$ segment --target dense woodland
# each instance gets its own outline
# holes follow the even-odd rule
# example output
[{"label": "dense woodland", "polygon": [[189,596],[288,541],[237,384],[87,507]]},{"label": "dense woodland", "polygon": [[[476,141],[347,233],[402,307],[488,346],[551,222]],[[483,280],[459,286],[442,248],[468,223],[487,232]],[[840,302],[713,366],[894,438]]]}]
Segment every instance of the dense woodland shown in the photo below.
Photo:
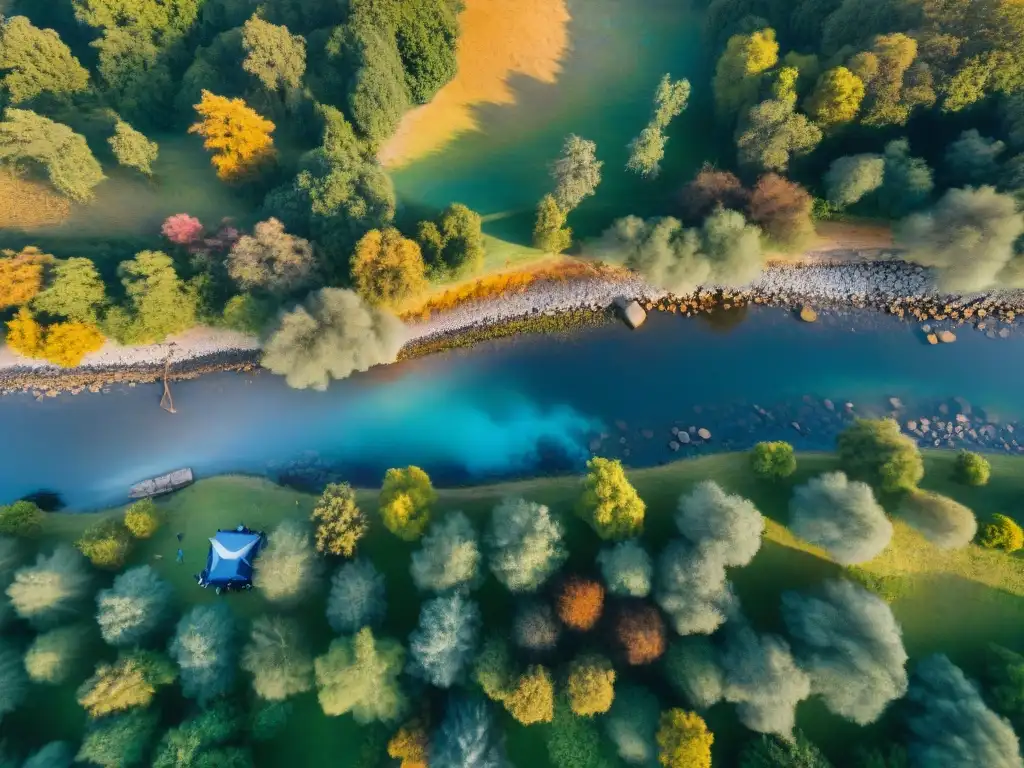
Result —
[{"label": "dense woodland", "polygon": [[[132,557],[141,540],[159,536],[176,543],[160,508],[147,499],[91,525],[72,546],[49,535],[44,512],[27,500],[0,509],[0,622],[0,721],[22,706],[33,687],[71,684],[88,721],[80,744],[49,742],[27,759],[23,737],[11,732],[0,746],[0,765],[67,768],[74,762],[106,768],[211,768],[259,765],[260,741],[273,738],[290,716],[295,697],[314,691],[325,717],[351,717],[364,728],[361,752],[343,758],[352,768],[507,768],[504,730],[523,727],[555,768],[710,768],[716,736],[704,716],[729,708],[746,731],[733,731],[727,750],[743,768],[832,768],[833,764],[797,728],[797,706],[813,697],[846,722],[857,745],[839,765],[861,768],[1020,767],[1017,729],[1024,725],[1024,656],[990,645],[980,684],[941,654],[910,661],[886,583],[860,568],[891,546],[894,510],[938,550],[954,551],[977,543],[1003,559],[1024,547],[1024,530],[1003,514],[979,523],[971,509],[945,496],[919,489],[925,467],[916,445],[893,421],[859,421],[842,433],[836,446],[841,469],[792,482],[798,460],[787,442],[761,443],[751,452],[749,470],[758,482],[787,489],[789,529],[842,567],[835,578],[773,597],[781,621],[771,632],[753,622],[730,580],[760,552],[768,523],[754,503],[707,480],[679,494],[660,522],[616,461],[593,457],[572,503],[561,509],[510,496],[479,516],[443,508],[427,474],[415,466],[387,471],[373,513],[348,485],[328,485],[307,521],[285,516],[255,561],[255,593],[199,600],[199,586],[168,583],[166,566]],[[991,469],[984,457],[964,452],[954,466],[960,484],[987,485]],[[245,619],[230,603],[258,599],[257,612]],[[373,536],[388,537],[385,549],[366,549]],[[395,633],[406,616],[412,632]]]}]

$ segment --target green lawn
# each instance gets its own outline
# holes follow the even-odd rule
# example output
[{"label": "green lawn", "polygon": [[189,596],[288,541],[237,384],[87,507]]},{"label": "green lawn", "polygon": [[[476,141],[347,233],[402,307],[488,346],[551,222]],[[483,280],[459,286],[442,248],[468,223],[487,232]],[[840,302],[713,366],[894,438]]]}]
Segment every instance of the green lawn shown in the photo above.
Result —
[{"label": "green lawn", "polygon": [[[1019,628],[1024,617],[1024,560],[972,546],[956,553],[941,553],[897,519],[895,538],[887,551],[861,569],[891,598],[894,612],[904,628],[906,648],[913,658],[941,649],[970,671],[977,666],[977,650],[990,639],[1019,649]],[[741,453],[698,458],[629,473],[649,507],[645,537],[655,550],[674,532],[671,518],[678,496],[700,480],[714,479],[728,490],[751,498],[769,519],[765,545],[750,566],[730,575],[752,621],[764,629],[777,629],[779,594],[786,589],[806,587],[844,571],[820,552],[793,537],[784,526],[790,487],[837,466],[833,455],[800,454],[798,473],[781,485],[754,480]],[[243,620],[269,610],[258,592],[220,597],[195,585],[193,577],[205,564],[208,537],[218,528],[244,524],[268,530],[285,517],[307,517],[316,498],[256,478],[222,477],[201,481],[159,503],[167,518],[162,530],[135,550],[132,563],[149,562],[175,586],[179,608],[219,599],[226,600]],[[439,510],[462,510],[483,524],[495,501],[511,493],[550,505],[565,517],[571,553],[570,568],[591,569],[599,540],[570,513],[579,488],[579,477],[560,477],[440,491]],[[260,765],[317,766],[353,753],[367,736],[348,718],[323,718],[312,693],[301,697],[284,733],[258,751]],[[993,478],[985,488],[968,488],[951,482],[952,453],[927,453],[925,487],[951,496],[975,509],[981,522],[994,511],[1017,516],[1024,493],[1024,459],[992,456]],[[360,547],[386,573],[390,611],[384,630],[401,638],[416,625],[419,600],[407,571],[412,548],[376,525]],[[36,741],[57,736],[74,738],[84,722],[70,687],[35,692],[29,706],[10,718]],[[888,726],[885,721],[868,729],[856,729],[811,700],[799,707],[800,726],[841,764],[851,742],[880,738]],[[728,705],[718,705],[708,713],[708,723],[716,733],[715,758],[729,760],[750,736],[736,723]],[[547,766],[542,726],[527,729],[506,722],[513,761],[519,765]],[[332,636],[322,612],[323,595],[311,599],[299,616],[315,649],[324,649]],[[97,515],[53,514],[48,517],[46,538],[72,540],[96,520]],[[507,621],[510,597],[490,580],[478,595],[487,623]],[[360,491],[360,504],[369,510],[376,507],[376,491]],[[183,534],[184,564],[176,564],[177,533]],[[98,514],[119,515],[118,509]],[[892,499],[882,499],[891,511]]]}]

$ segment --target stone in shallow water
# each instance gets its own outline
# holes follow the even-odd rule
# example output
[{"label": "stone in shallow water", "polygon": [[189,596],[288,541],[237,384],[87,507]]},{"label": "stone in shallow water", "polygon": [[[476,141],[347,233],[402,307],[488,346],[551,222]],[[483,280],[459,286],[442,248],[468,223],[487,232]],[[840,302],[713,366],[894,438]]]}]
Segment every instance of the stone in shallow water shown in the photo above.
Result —
[{"label": "stone in shallow water", "polygon": [[708,440],[711,438],[711,434],[709,430],[705,428],[701,428],[697,430],[698,436],[703,440]]},{"label": "stone in shallow water", "polygon": [[678,451],[680,447],[680,443],[674,440],[669,442],[669,446],[670,450],[674,451]]},{"label": "stone in shallow water", "polygon": [[621,312],[624,320],[632,329],[636,329],[645,322],[647,316],[646,312],[635,299],[621,307]]},{"label": "stone in shallow water", "polygon": [[945,330],[938,333],[938,340],[943,343],[952,343],[956,341],[956,335],[951,331]]},{"label": "stone in shallow water", "polygon": [[691,442],[691,438],[689,434],[683,430],[678,433],[678,439],[681,444],[688,444]]}]

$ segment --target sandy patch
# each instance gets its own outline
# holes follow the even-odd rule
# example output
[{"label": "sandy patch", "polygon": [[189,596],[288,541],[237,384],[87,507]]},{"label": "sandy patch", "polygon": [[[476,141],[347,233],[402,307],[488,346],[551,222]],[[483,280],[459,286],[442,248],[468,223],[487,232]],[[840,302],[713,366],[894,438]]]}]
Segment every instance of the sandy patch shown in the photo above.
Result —
[{"label": "sandy patch", "polygon": [[512,75],[523,75],[547,83],[554,83],[561,68],[560,63],[569,46],[567,25],[570,18],[565,0],[467,0],[460,18],[461,31],[457,53],[458,75],[438,92],[430,103],[412,110],[405,115],[396,133],[381,149],[378,156],[384,166],[395,168],[436,151],[459,134],[478,129],[473,107],[480,104],[514,104],[515,96],[507,83]]},{"label": "sandy patch", "polygon": [[12,229],[31,230],[60,224],[69,214],[72,205],[67,199],[50,189],[47,185],[20,177],[9,170],[0,170],[0,229]]}]

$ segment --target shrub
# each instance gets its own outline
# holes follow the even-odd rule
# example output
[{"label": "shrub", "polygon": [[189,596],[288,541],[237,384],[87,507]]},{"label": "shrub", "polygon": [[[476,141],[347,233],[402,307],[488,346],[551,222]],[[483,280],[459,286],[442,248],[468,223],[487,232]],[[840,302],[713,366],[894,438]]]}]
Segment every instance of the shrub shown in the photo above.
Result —
[{"label": "shrub", "polygon": [[953,549],[965,547],[972,541],[977,531],[977,522],[972,510],[952,499],[935,493],[923,491],[915,491],[904,499],[899,512],[908,523],[941,549]]},{"label": "shrub", "polygon": [[160,517],[155,504],[152,499],[145,499],[132,504],[126,511],[124,517],[124,526],[135,539],[149,539],[160,527]]},{"label": "shrub", "polygon": [[624,650],[627,661],[630,665],[641,665],[650,663],[661,657],[665,650],[665,626],[661,615],[657,608],[648,604],[627,605],[621,610],[616,623],[616,638]]},{"label": "shrub", "polygon": [[51,627],[77,615],[90,588],[90,578],[83,559],[80,554],[70,547],[59,545],[50,556],[39,554],[34,565],[21,568],[15,572],[13,583],[8,587],[6,592],[17,615],[39,628]]},{"label": "shrub", "polygon": [[265,701],[280,701],[311,689],[313,685],[313,664],[311,656],[305,647],[301,627],[293,620],[277,616],[262,616],[254,620],[251,628],[249,641],[242,651],[240,667],[253,675],[253,688],[258,696]]},{"label": "shrub", "polygon": [[774,480],[785,478],[793,474],[797,466],[793,446],[787,442],[779,441],[775,442],[758,442],[751,453],[751,465],[755,475],[763,479]]},{"label": "shrub", "polygon": [[478,605],[457,592],[449,596],[438,597],[424,603],[421,608],[418,628],[410,635],[409,648],[411,659],[408,671],[437,687],[449,688],[463,677],[466,668],[476,651],[481,623]]},{"label": "shrub", "polygon": [[309,533],[303,525],[293,520],[285,520],[269,535],[267,544],[255,561],[253,583],[270,602],[285,606],[298,604],[317,588],[322,570],[322,562],[315,553]]},{"label": "shrub", "polygon": [[900,432],[899,424],[893,419],[872,420],[859,419],[840,434],[837,440],[837,446],[840,462],[849,475],[889,492],[909,491],[915,488],[925,474],[920,452],[914,440]]},{"label": "shrub", "polygon": [[567,627],[579,631],[588,631],[595,626],[602,613],[604,600],[604,589],[599,582],[574,576],[567,579],[560,589],[557,601],[558,616]]},{"label": "shrub", "polygon": [[390,758],[400,761],[399,768],[428,768],[429,735],[425,727],[417,721],[413,721],[403,726],[392,736],[387,745],[387,753]]},{"label": "shrub", "polygon": [[44,514],[42,510],[35,504],[29,501],[18,501],[10,505],[0,506],[0,535],[23,537],[35,537],[41,532]]},{"label": "shrub", "polygon": [[145,565],[130,569],[115,577],[112,588],[99,591],[97,598],[98,611],[97,619],[102,637],[107,643],[117,646],[135,645],[145,640],[162,627],[169,618],[173,597],[173,591],[169,584],[160,578],[151,566]]},{"label": "shrub", "polygon": [[355,492],[349,484],[327,484],[311,515],[316,527],[315,539],[317,552],[346,557],[353,557],[358,543],[368,530],[368,521],[364,512],[357,506]]},{"label": "shrub", "polygon": [[356,722],[363,725],[378,721],[387,723],[397,721],[407,708],[408,702],[398,679],[404,665],[405,652],[400,643],[389,638],[375,638],[370,627],[365,627],[353,636],[334,639],[326,653],[313,661],[319,700],[325,715],[336,716],[351,712]]},{"label": "shrub", "polygon": [[138,707],[147,708],[155,695],[157,688],[170,684],[175,680],[176,671],[171,661],[161,654],[147,651],[137,651],[120,657],[112,664],[102,663],[97,666],[95,674],[81,685],[77,694],[79,704],[94,718]]},{"label": "shrub", "polygon": [[54,629],[37,636],[26,652],[24,660],[25,671],[33,682],[57,685],[66,681],[73,670],[80,654],[85,632],[82,626],[70,626]]},{"label": "shrub", "polygon": [[597,559],[609,593],[613,595],[636,597],[645,597],[650,593],[653,571],[653,564],[650,556],[639,541],[630,539],[616,544],[610,548],[602,549]]},{"label": "shrub", "polygon": [[202,705],[211,699],[227,692],[233,683],[236,671],[234,618],[229,608],[223,602],[213,605],[198,605],[181,618],[169,647],[170,654],[176,661],[180,669],[182,694],[190,698],[194,698]]},{"label": "shrub", "polygon": [[996,512],[992,517],[992,522],[984,525],[980,542],[982,546],[992,549],[1000,549],[1011,553],[1024,548],[1024,530],[1012,519]]},{"label": "shrub", "polygon": [[384,576],[378,572],[370,561],[359,559],[341,566],[332,579],[326,610],[328,622],[336,632],[344,634],[354,633],[365,626],[376,626],[383,620],[387,608]]},{"label": "shrub", "polygon": [[559,522],[552,517],[548,507],[520,499],[505,499],[494,509],[486,542],[490,551],[490,569],[497,579],[512,592],[534,592],[558,569],[568,556],[562,542],[563,530]]},{"label": "shrub", "polygon": [[656,738],[660,749],[659,760],[663,768],[711,768],[711,748],[714,738],[703,719],[695,713],[675,708],[662,713]]},{"label": "shrub", "polygon": [[4,715],[15,710],[24,699],[28,692],[29,686],[29,680],[20,654],[17,649],[4,640],[0,640],[0,722]]},{"label": "shrub", "polygon": [[540,652],[552,650],[557,643],[560,633],[560,627],[552,609],[548,604],[535,600],[529,600],[520,604],[517,610],[513,625],[513,634],[516,645],[530,651]]},{"label": "shrub", "polygon": [[646,506],[626,477],[620,461],[594,457],[587,462],[588,473],[584,481],[584,489],[577,511],[594,529],[602,539],[620,539],[635,536],[642,532]]},{"label": "shrub", "polygon": [[955,477],[961,483],[972,486],[983,486],[988,483],[991,473],[991,465],[984,457],[977,453],[961,450],[957,457],[955,467]]},{"label": "shrub", "polygon": [[614,697],[614,683],[617,676],[609,660],[597,654],[587,654],[572,661],[569,668],[567,687],[570,707],[575,714],[586,717],[607,712],[611,707]]},{"label": "shrub", "polygon": [[422,542],[421,549],[413,553],[410,569],[415,586],[421,590],[441,593],[462,587],[474,587],[478,581],[481,556],[477,540],[477,534],[469,520],[462,512],[453,512],[444,519],[433,524]]},{"label": "shrub", "polygon": [[119,715],[105,717],[91,722],[75,759],[81,762],[93,763],[104,768],[131,768],[142,763],[156,729],[158,716],[154,711],[135,709]]},{"label": "shrub", "polygon": [[108,519],[87,529],[76,543],[76,546],[82,554],[86,556],[95,567],[107,570],[117,570],[123,567],[132,546],[130,533],[120,521]]},{"label": "shrub", "polygon": [[437,498],[429,477],[423,470],[415,466],[410,466],[404,469],[388,469],[385,475],[380,494],[380,510],[385,527],[401,539],[407,541],[414,541],[422,535],[430,520],[431,509]]},{"label": "shrub", "polygon": [[603,720],[605,731],[611,741],[615,744],[619,757],[627,764],[650,767],[657,764],[656,749],[656,734],[659,722],[659,703],[657,697],[646,688],[627,684],[619,688],[611,709]]},{"label": "shrub", "polygon": [[549,671],[543,666],[533,665],[517,678],[503,700],[504,705],[509,713],[516,721],[525,726],[545,722],[551,722],[554,712],[554,688]]}]

